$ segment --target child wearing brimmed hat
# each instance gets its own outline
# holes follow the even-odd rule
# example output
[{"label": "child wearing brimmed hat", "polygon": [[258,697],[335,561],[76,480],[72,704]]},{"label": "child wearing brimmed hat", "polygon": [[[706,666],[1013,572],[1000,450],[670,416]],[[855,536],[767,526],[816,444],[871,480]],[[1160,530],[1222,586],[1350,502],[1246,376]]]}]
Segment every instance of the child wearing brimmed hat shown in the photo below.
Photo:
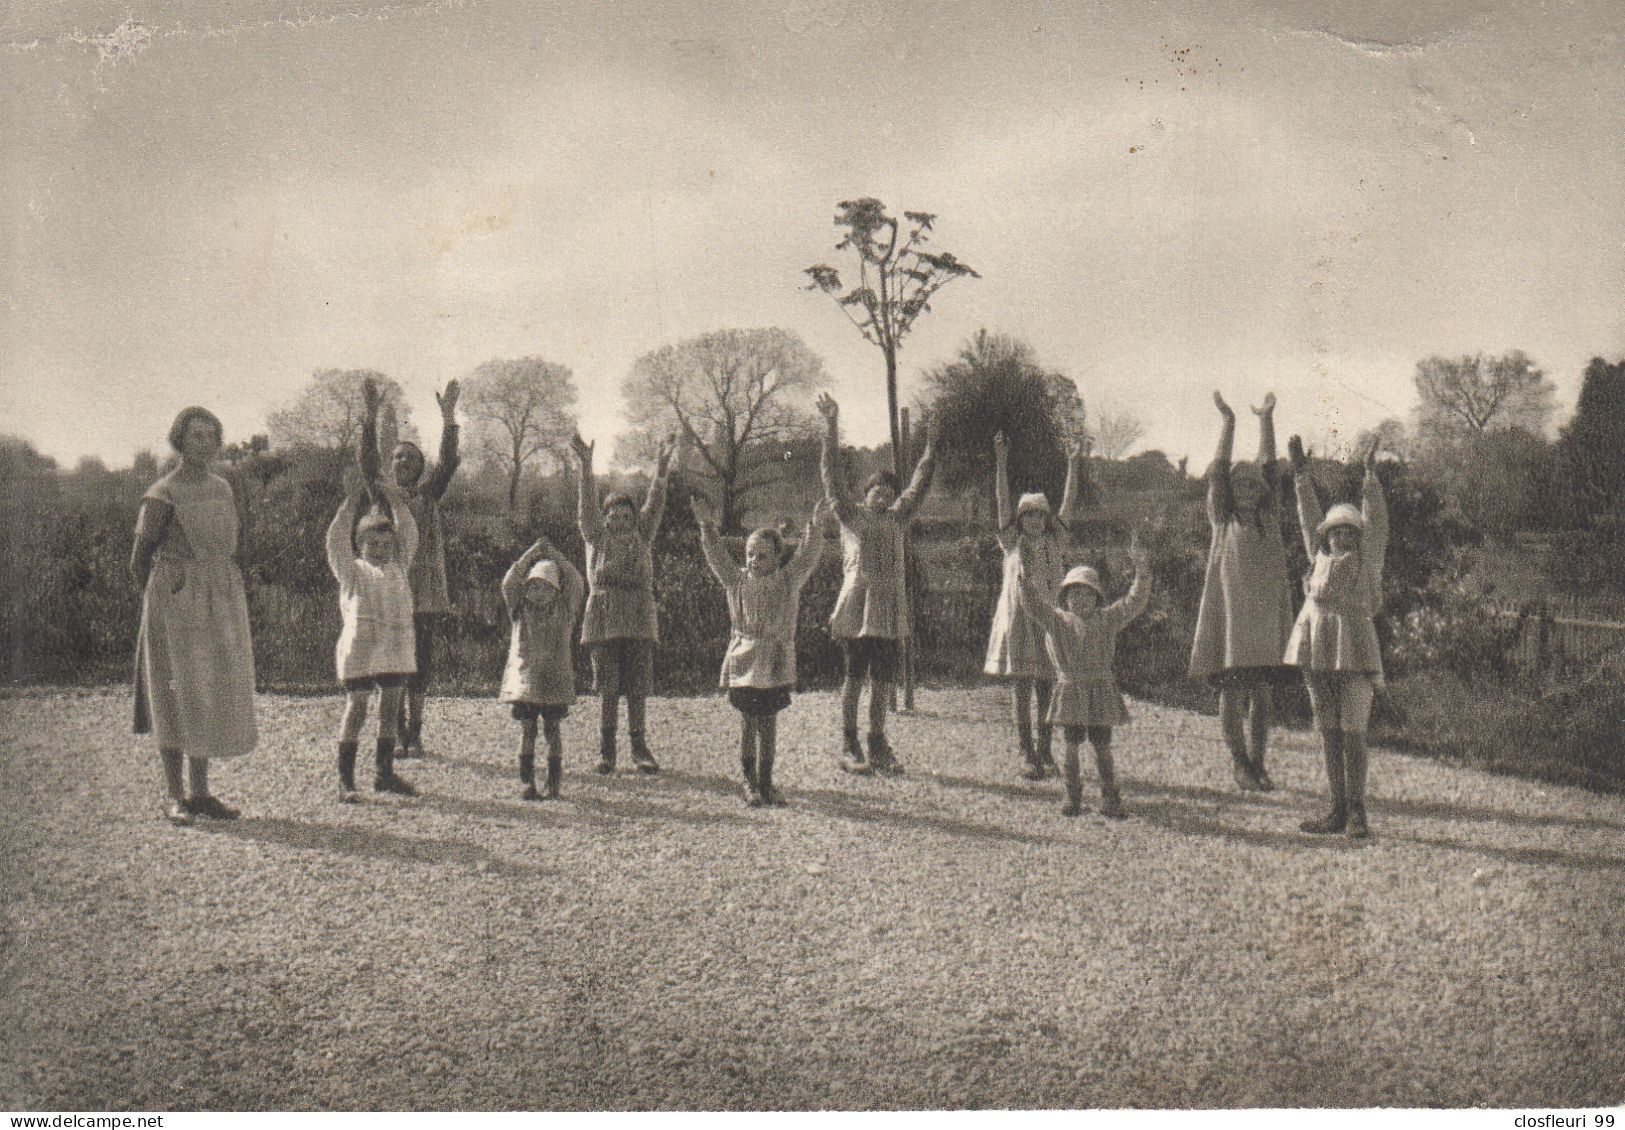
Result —
[{"label": "child wearing brimmed hat", "polygon": [[1102,797],[1101,815],[1118,820],[1125,815],[1115,779],[1111,747],[1113,728],[1130,720],[1113,671],[1118,632],[1144,611],[1149,598],[1148,557],[1135,540],[1128,551],[1135,573],[1127,595],[1108,605],[1098,572],[1089,566],[1076,566],[1065,575],[1059,590],[1057,608],[1032,581],[1024,579],[1019,589],[1021,609],[1041,628],[1058,677],[1047,721],[1064,729],[1066,800],[1062,815],[1077,816],[1082,806],[1078,745],[1087,738],[1094,750]]},{"label": "child wearing brimmed hat", "polygon": [[1231,462],[1236,415],[1218,391],[1212,395],[1224,421],[1218,451],[1208,472],[1207,513],[1212,532],[1203,589],[1191,651],[1189,675],[1219,688],[1221,729],[1231,757],[1236,786],[1247,791],[1270,791],[1274,787],[1266,767],[1266,752],[1273,711],[1273,686],[1291,674],[1280,658],[1293,621],[1282,527],[1273,412],[1276,402],[1272,392],[1255,412],[1260,432],[1257,462]]},{"label": "child wearing brimmed hat", "polygon": [[[1022,776],[1033,781],[1058,772],[1052,750],[1052,728],[1047,719],[1056,674],[1041,633],[1019,610],[1019,588],[1024,575],[1053,606],[1066,570],[1064,555],[1069,525],[1076,520],[1080,506],[1080,484],[1088,448],[1085,442],[1075,442],[1069,447],[1067,472],[1059,515],[1052,513],[1048,498],[1037,492],[1023,494],[1011,515],[1007,439],[1001,431],[994,438],[998,540],[1003,553],[1003,581],[990,632],[984,666],[985,674],[1010,680],[1013,712],[1023,764]],[[1036,694],[1036,720],[1031,712]],[[1035,719],[1038,739],[1034,743]]]},{"label": "child wearing brimmed hat", "polygon": [[1326,816],[1306,821],[1300,827],[1313,835],[1342,833],[1360,839],[1370,834],[1364,805],[1367,767],[1366,733],[1375,691],[1382,686],[1384,676],[1374,618],[1382,605],[1382,581],[1389,530],[1384,492],[1375,468],[1378,442],[1374,437],[1365,452],[1361,507],[1341,503],[1324,513],[1300,438],[1294,435],[1288,444],[1302,535],[1312,566],[1305,582],[1306,601],[1295,623],[1285,651],[1285,662],[1304,671],[1315,721],[1322,737],[1331,804]]},{"label": "child wearing brimmed hat", "polygon": [[587,595],[579,642],[591,649],[594,677],[600,699],[601,746],[598,773],[614,773],[617,759],[618,700],[626,698],[628,731],[635,765],[639,772],[656,773],[660,769],[646,742],[645,707],[652,680],[653,649],[658,638],[658,617],[653,588],[653,541],[663,515],[668,487],[667,476],[677,447],[672,437],[660,443],[654,474],[641,511],[627,494],[611,493],[600,504],[593,472],[593,448],[576,434],[570,444],[579,462],[578,526],[586,546]]},{"label": "child wearing brimmed hat", "polygon": [[[543,535],[514,562],[500,584],[511,625],[510,644],[498,701],[512,705],[512,716],[521,723],[519,770],[523,800],[551,799],[558,797],[562,765],[562,740],[560,724],[576,698],[572,647],[575,624],[583,603],[585,584],[579,571]],[[538,718],[542,725],[547,753],[546,777],[543,789],[538,792],[533,779]]]},{"label": "child wearing brimmed hat", "polygon": [[692,502],[706,562],[726,593],[731,631],[719,681],[741,718],[740,760],[745,783],[745,802],[753,807],[786,803],[773,785],[777,714],[789,705],[796,680],[796,631],[801,591],[823,557],[824,540],[820,525],[831,514],[827,501],[820,499],[790,560],[781,566],[784,539],[773,527],[758,528],[745,542],[745,568],[741,568],[717,533],[715,513],[707,501],[696,495]]},{"label": "child wearing brimmed hat", "polygon": [[377,506],[362,513],[369,493],[361,489],[349,495],[334,516],[325,537],[328,565],[338,582],[342,628],[336,650],[337,675],[347,693],[337,752],[341,802],[355,803],[357,798],[354,775],[359,739],[373,689],[380,692],[379,730],[376,743],[374,791],[413,796],[417,790],[393,772],[399,704],[406,677],[415,669],[413,606],[409,569],[416,552],[418,535],[415,521],[398,488],[383,482],[379,488],[389,503],[389,511]]}]

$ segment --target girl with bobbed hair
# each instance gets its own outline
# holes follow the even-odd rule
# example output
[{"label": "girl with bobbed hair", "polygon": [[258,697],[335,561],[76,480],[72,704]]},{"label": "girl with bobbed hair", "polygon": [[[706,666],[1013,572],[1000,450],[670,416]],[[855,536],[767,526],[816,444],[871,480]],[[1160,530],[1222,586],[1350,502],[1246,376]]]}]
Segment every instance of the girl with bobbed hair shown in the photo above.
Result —
[{"label": "girl with bobbed hair", "polygon": [[245,755],[257,745],[254,661],[241,564],[245,518],[235,491],[209,467],[222,445],[222,424],[212,412],[194,405],[178,414],[168,436],[180,462],[151,486],[142,498],[130,564],[131,576],[143,592],[135,676],[135,733],[153,735],[161,754],[167,793],[165,816],[177,826],[198,818],[230,820],[239,813],[210,793],[209,761]]}]

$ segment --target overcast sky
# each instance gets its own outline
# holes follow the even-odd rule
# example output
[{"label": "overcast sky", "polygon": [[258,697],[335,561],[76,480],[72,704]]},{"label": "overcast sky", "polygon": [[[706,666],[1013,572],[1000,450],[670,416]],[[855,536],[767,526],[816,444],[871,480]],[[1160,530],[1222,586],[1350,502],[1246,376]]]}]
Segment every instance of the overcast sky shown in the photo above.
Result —
[{"label": "overcast sky", "polygon": [[433,418],[432,388],[490,358],[539,354],[575,370],[584,433],[607,442],[620,430],[619,383],[642,352],[716,327],[781,325],[799,333],[825,360],[854,442],[884,435],[882,361],[823,295],[802,291],[802,267],[835,258],[834,203],[861,194],[940,215],[936,240],[985,276],[949,285],[904,345],[904,391],[980,326],[1015,333],[1077,382],[1087,405],[1133,410],[1149,423],[1145,445],[1206,460],[1215,435],[1214,386],[1239,404],[1278,390],[1282,428],[1319,436],[1410,411],[1414,363],[1427,354],[1524,349],[1555,378],[1566,410],[1588,357],[1625,355],[1625,62],[1618,0],[1473,3],[925,3],[912,0],[780,0],[776,3],[560,3],[553,12],[520,2],[226,4],[12,3],[0,24],[0,231],[0,425],[67,463],[92,453],[117,466],[162,438],[176,409],[197,401],[221,412],[231,439],[252,433],[320,367],[377,367],[404,384],[419,422]]}]

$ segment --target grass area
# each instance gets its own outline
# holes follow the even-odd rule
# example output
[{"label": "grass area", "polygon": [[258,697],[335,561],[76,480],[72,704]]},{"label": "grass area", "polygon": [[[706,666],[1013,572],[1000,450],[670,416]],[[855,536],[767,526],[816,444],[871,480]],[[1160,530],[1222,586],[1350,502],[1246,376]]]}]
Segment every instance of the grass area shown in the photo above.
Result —
[{"label": "grass area", "polygon": [[261,696],[262,748],[215,771],[218,791],[245,810],[238,823],[176,830],[160,821],[157,759],[127,731],[127,693],[35,690],[0,699],[3,805],[0,1093],[14,1109],[627,1109],[1434,1106],[1576,1107],[1620,1102],[1625,1074],[1624,800],[1376,751],[1372,772],[1374,841],[1312,840],[1295,825],[1321,802],[1321,771],[1307,734],[1282,735],[1271,797],[1235,795],[1212,719],[1140,703],[1117,748],[1130,820],[1062,819],[1056,784],[1019,782],[1001,693],[985,688],[922,691],[917,714],[896,719],[894,741],[911,770],[901,779],[852,779],[836,770],[832,697],[805,693],[783,718],[780,779],[791,808],[747,810],[736,791],[736,717],[715,697],[652,701],[651,736],[668,772],[654,778],[589,774],[595,714],[586,701],[567,719],[564,799],[540,806],[517,800],[511,719],[490,699],[435,699],[428,737],[437,755],[404,765],[424,797],[343,807],[332,799],[337,699]]}]

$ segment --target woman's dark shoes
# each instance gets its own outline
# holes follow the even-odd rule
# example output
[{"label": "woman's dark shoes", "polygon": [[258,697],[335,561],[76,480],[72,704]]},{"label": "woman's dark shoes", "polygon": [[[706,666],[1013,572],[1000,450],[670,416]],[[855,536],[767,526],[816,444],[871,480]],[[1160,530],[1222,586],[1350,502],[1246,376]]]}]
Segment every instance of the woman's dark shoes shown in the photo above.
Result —
[{"label": "woman's dark shoes", "polygon": [[1314,835],[1329,835],[1343,833],[1348,823],[1347,814],[1341,810],[1335,809],[1323,817],[1307,820],[1300,824],[1300,828],[1303,832]]}]

